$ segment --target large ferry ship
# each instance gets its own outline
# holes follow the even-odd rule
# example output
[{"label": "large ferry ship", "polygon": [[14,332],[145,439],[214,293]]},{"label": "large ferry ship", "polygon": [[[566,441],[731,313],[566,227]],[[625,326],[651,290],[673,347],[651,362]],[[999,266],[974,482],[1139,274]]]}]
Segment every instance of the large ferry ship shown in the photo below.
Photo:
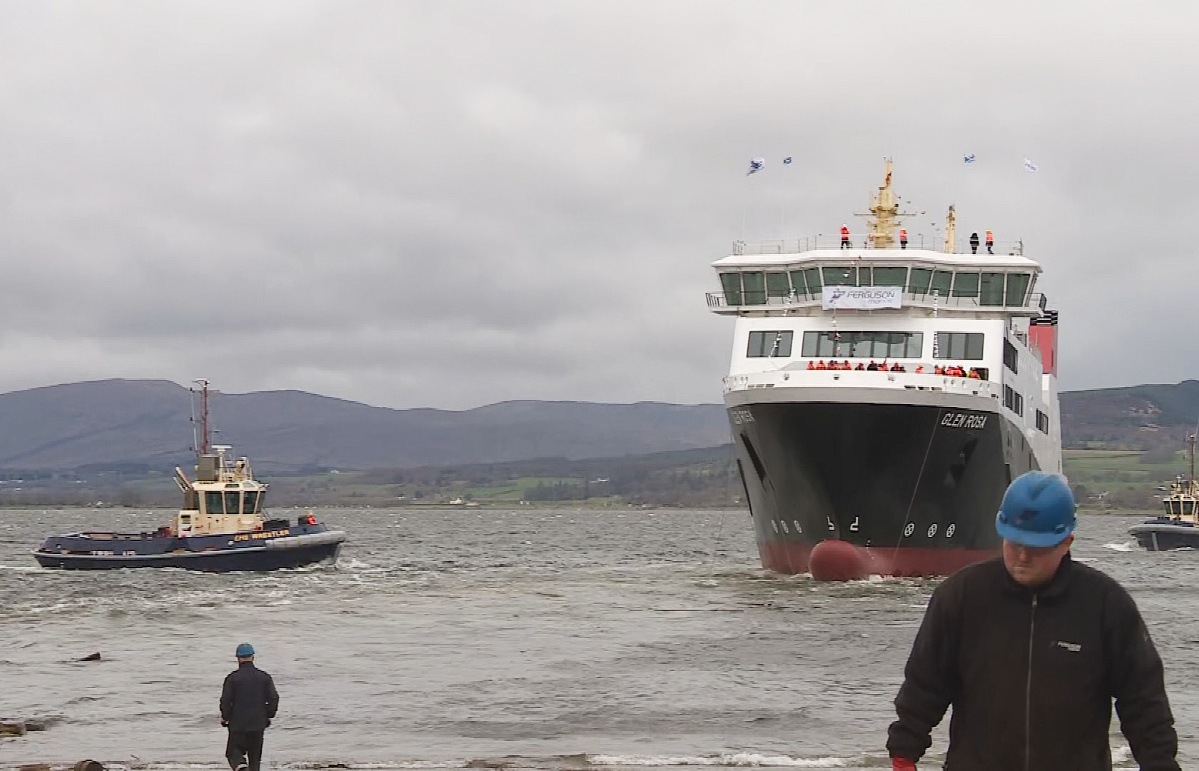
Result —
[{"label": "large ferry ship", "polygon": [[884,184],[871,197],[866,232],[835,237],[734,244],[733,253],[713,263],[723,290],[706,296],[711,311],[736,318],[731,366],[723,387],[737,460],[753,522],[762,566],[784,574],[810,573],[819,580],[848,580],[871,575],[942,575],[999,552],[994,520],[1008,482],[1028,469],[1062,473],[1056,370],[1058,316],[1035,289],[1042,266],[1024,255],[1022,242],[957,246],[954,208],[950,206],[942,242],[908,244],[892,183],[891,160],[886,160]]}]

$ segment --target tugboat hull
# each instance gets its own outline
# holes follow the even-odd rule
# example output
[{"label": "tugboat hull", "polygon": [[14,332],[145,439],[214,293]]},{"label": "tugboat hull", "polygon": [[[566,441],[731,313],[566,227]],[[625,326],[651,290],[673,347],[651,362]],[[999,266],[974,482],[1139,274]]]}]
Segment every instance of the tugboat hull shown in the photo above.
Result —
[{"label": "tugboat hull", "polygon": [[[40,565],[49,568],[81,570],[98,570],[149,567],[168,567],[207,572],[266,571],[307,566],[325,561],[335,562],[346,536],[344,532],[305,528],[303,532],[283,531],[278,534],[241,533],[233,536],[228,535],[181,538],[148,535],[94,534],[77,534],[49,538],[33,555]],[[258,538],[259,534],[273,537]]]},{"label": "tugboat hull", "polygon": [[1199,528],[1192,524],[1163,519],[1157,521],[1151,520],[1141,524],[1132,526],[1129,530],[1130,534],[1135,537],[1140,546],[1151,551],[1166,551],[1187,548],[1199,549]]}]

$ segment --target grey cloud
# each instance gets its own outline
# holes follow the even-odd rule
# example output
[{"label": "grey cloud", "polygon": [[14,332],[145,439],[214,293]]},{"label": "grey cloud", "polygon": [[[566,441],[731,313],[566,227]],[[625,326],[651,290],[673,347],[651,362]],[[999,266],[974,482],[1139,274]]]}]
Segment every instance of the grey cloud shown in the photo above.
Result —
[{"label": "grey cloud", "polygon": [[[0,389],[102,377],[211,378],[222,391],[296,388],[390,406],[469,407],[505,399],[716,402],[727,361],[732,322],[708,314],[703,293],[718,289],[709,265],[737,239],[829,234],[865,207],[887,154],[895,158],[897,187],[919,212],[908,231],[932,239],[949,203],[957,204],[962,230],[993,228],[1001,241],[1019,238],[1047,270],[1042,287],[1062,313],[1062,386],[1084,388],[1193,377],[1199,357],[1183,344],[1192,289],[1199,281],[1188,230],[1197,160],[1192,144],[1199,56],[1188,38],[1199,10],[1184,3],[1152,5],[1040,3],[638,3],[280,2],[15,5],[0,32],[0,228],[5,276],[0,316]],[[761,154],[768,168],[747,181],[744,164]],[[1019,168],[1024,155],[1042,165],[1036,175]]]}]

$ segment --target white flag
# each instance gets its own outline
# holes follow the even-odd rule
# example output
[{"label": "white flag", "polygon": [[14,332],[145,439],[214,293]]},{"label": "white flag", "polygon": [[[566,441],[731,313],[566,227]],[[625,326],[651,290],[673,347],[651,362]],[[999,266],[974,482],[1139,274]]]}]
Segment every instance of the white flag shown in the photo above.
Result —
[{"label": "white flag", "polygon": [[1023,161],[1023,165],[1026,170],[1030,172],[1036,172],[1039,167],[1026,157]]},{"label": "white flag", "polygon": [[751,175],[763,169],[765,158],[755,158],[751,160],[749,170],[747,171],[747,175]]}]

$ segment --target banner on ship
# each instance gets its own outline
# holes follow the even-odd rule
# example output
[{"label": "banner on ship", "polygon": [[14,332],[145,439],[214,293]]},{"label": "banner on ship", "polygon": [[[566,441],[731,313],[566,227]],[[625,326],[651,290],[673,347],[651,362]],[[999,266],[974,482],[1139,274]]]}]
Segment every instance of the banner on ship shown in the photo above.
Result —
[{"label": "banner on ship", "polygon": [[889,308],[897,309],[902,307],[902,296],[903,288],[896,286],[870,287],[824,286],[822,290],[822,309],[862,309],[867,310]]}]

